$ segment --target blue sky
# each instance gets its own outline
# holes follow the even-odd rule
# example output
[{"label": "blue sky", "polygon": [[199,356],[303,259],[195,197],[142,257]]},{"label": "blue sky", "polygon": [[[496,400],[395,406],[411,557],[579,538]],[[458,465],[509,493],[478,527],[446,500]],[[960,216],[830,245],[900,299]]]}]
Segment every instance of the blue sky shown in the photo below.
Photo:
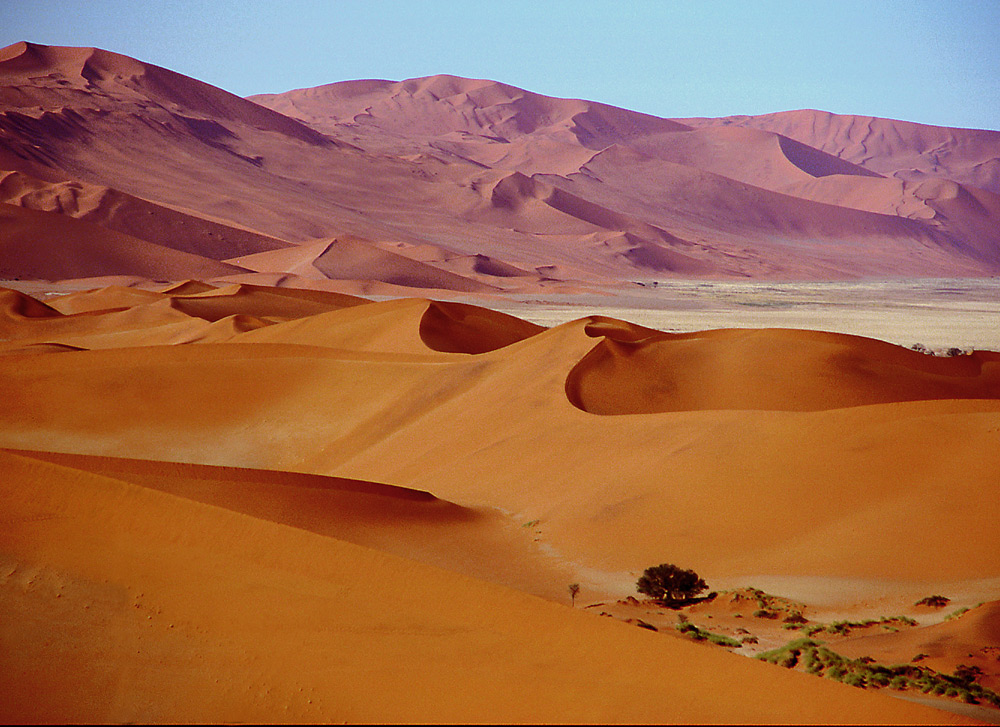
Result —
[{"label": "blue sky", "polygon": [[549,95],[590,99],[666,117],[756,114],[801,108],[887,117],[940,125],[1000,129],[1000,0],[826,0],[603,2],[548,0],[488,2],[356,0],[237,0],[0,0],[0,46],[24,39],[46,44],[98,46],[166,67],[242,95],[286,90],[357,78],[401,79],[443,73],[497,80]]}]

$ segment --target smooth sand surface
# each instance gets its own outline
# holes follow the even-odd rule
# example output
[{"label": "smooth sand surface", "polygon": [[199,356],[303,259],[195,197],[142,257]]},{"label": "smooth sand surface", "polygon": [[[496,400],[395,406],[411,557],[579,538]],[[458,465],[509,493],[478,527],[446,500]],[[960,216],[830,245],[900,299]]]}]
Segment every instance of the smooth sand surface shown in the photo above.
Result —
[{"label": "smooth sand surface", "polygon": [[[940,713],[785,671],[578,612],[513,591],[337,540],[91,473],[4,453],[4,494],[14,526],[5,530],[3,578],[4,628],[6,671],[17,683],[4,711],[7,718],[47,721],[69,717],[82,721],[618,721],[639,722],[828,721],[943,722]],[[750,693],[742,687],[750,681],[763,687]]]},{"label": "smooth sand surface", "polygon": [[[0,359],[4,482],[10,525],[3,536],[6,666],[18,687],[4,714],[22,720],[171,721],[195,720],[826,722],[950,721],[948,714],[827,682],[567,607],[567,583],[579,582],[587,599],[626,596],[640,568],[669,556],[713,579],[740,580],[760,573],[921,581],[996,578],[996,533],[995,460],[985,456],[1000,418],[995,398],[913,400],[921,387],[934,392],[938,375],[967,380],[973,356],[938,359],[878,342],[830,334],[793,334],[850,352],[867,367],[908,365],[915,372],[904,386],[887,373],[873,404],[864,385],[845,380],[843,390],[864,404],[795,411],[781,381],[715,373],[716,378],[771,402],[771,409],[705,408],[644,414],[593,414],[571,403],[572,372],[610,341],[676,338],[605,318],[588,318],[548,330],[482,308],[417,299],[371,303],[319,293],[188,285],[152,295],[115,288],[51,298],[51,306],[14,291],[3,293],[8,350]],[[167,340],[182,315],[195,327],[229,325],[229,337]],[[779,343],[790,333],[762,331],[774,363],[791,366]],[[664,365],[655,357],[618,377],[636,382]],[[122,347],[111,346],[113,325],[123,319],[134,323]],[[828,397],[822,377],[801,383],[816,402]],[[798,363],[820,372],[835,365],[810,355]],[[709,365],[698,356],[671,369]],[[259,325],[241,332],[234,327],[253,316]],[[857,532],[879,532],[877,549]]]}]

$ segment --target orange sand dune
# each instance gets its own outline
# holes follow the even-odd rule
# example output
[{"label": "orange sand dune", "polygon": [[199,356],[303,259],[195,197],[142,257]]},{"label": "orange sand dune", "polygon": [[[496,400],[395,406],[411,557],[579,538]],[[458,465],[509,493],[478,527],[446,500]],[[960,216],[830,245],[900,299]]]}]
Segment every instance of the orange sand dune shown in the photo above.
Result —
[{"label": "orange sand dune", "polygon": [[457,506],[425,492],[369,482],[296,473],[78,455],[19,450],[15,454],[110,477],[193,500],[398,555],[558,601],[566,599],[565,585],[573,578],[567,566],[541,554],[532,541],[532,532],[512,523],[498,512]]},{"label": "orange sand dune", "polygon": [[2,533],[0,657],[11,688],[0,714],[13,721],[368,721],[535,722],[576,721],[655,722],[962,722],[925,708],[784,670],[542,601],[531,596],[334,539],[96,474],[3,452],[0,456],[5,476],[0,482],[9,524]]},{"label": "orange sand dune", "polygon": [[278,319],[292,319],[366,303],[364,299],[352,296],[329,292],[313,291],[292,291],[288,289],[270,288],[245,284],[235,284],[227,287],[180,295],[171,295],[171,305],[185,314],[211,321],[238,314],[261,317],[268,316]]},{"label": "orange sand dune", "polygon": [[402,299],[349,308],[325,314],[283,323],[242,336],[238,341],[319,345],[358,351],[373,351],[411,353],[439,352],[477,354],[502,348],[541,332],[544,328],[508,315],[465,304],[414,299]]},{"label": "orange sand dune", "polygon": [[568,374],[566,392],[573,404],[594,414],[625,414],[712,409],[744,409],[806,411],[930,399],[1000,399],[1000,353],[980,352],[949,358],[934,357],[875,340],[830,333],[777,329],[704,331],[690,334],[665,334],[617,325],[612,321],[597,321],[586,328],[587,334],[603,340]]},{"label": "orange sand dune", "polygon": [[40,342],[77,336],[103,333],[115,335],[139,329],[148,329],[171,324],[187,324],[191,322],[190,317],[173,308],[169,300],[162,300],[131,308],[122,307],[64,315],[47,306],[30,311],[36,314],[27,316],[18,311],[26,308],[21,301],[28,296],[0,288],[0,331],[7,340],[25,342]]},{"label": "orange sand dune", "polygon": [[134,288],[117,285],[113,285],[102,288],[57,296],[48,300],[51,307],[65,315],[113,310],[144,305],[162,300],[168,297],[160,293],[138,288]]},{"label": "orange sand dune", "polygon": [[[565,391],[573,369],[604,345],[592,335],[636,328],[590,318],[541,332],[484,354],[433,353],[419,334],[428,303],[363,305],[324,317],[312,346],[306,318],[270,343],[254,340],[282,332],[278,325],[239,335],[230,343],[80,352],[55,355],[0,357],[0,396],[12,404],[0,413],[2,446],[83,453],[303,471],[379,481],[429,491],[454,502],[497,507],[527,521],[539,520],[543,540],[581,568],[580,581],[601,592],[629,587],[634,572],[669,555],[711,577],[786,574],[899,579],[997,577],[997,493],[984,483],[1000,481],[1000,463],[982,454],[993,450],[1000,406],[996,398],[932,400],[950,387],[964,395],[988,396],[988,385],[975,393],[975,368],[981,363],[987,382],[995,365],[984,354],[938,360],[884,344],[842,336],[761,332],[768,344],[750,348],[758,369],[718,370],[719,389],[769,410],[709,409],[707,397],[696,410],[600,417],[574,407]],[[844,403],[826,392],[835,374],[853,361],[856,373]],[[723,332],[663,340],[685,345],[739,340],[741,334]],[[459,325],[444,337],[486,344],[493,335]],[[623,371],[622,387],[638,390],[652,365]],[[696,361],[675,360],[673,376],[706,377]],[[809,374],[790,391],[790,361],[800,361]],[[851,533],[886,531],[877,549]],[[865,382],[867,369],[884,377],[880,388]],[[740,381],[753,382],[758,389],[740,393]],[[794,411],[804,400],[817,410]],[[502,319],[489,324],[510,333]]]}]

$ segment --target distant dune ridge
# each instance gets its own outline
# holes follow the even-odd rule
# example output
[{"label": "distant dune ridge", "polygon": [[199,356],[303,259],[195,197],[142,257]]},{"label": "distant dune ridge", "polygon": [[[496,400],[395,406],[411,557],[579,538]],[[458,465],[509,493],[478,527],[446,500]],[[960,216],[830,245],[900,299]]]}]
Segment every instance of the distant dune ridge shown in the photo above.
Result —
[{"label": "distant dune ridge", "polygon": [[[741,657],[800,636],[725,590],[699,612],[746,642],[694,644],[674,628],[675,611],[627,598],[644,568],[668,560],[697,570],[715,589],[752,587],[761,578],[796,588],[833,620],[887,606],[921,616],[909,631],[860,633],[842,640],[845,655],[980,670],[983,684],[1000,686],[1000,529],[1000,353],[957,349],[941,357],[854,335],[778,328],[667,333],[595,313],[550,328],[467,302],[587,292],[590,300],[670,279],[834,280],[864,277],[983,277],[1000,273],[999,134],[805,112],[728,119],[662,119],[588,101],[546,97],[497,82],[453,77],[353,81],[245,99],[176,73],[104,50],[18,43],[0,51],[0,502],[0,718],[13,722],[968,723],[962,716]],[[951,619],[911,604],[933,591],[972,609]],[[650,608],[660,626],[615,616]]]},{"label": "distant dune ridge", "polygon": [[[148,267],[122,258],[120,234],[158,246],[143,253],[144,260],[163,260],[165,279],[239,277],[240,282],[334,287],[372,293],[418,289],[472,292],[619,286],[629,281],[693,277],[803,280],[911,276],[989,276],[1000,272],[1000,133],[799,111],[759,117],[669,120],[587,101],[546,97],[497,82],[440,76],[402,81],[352,81],[244,99],[179,74],[103,50],[17,43],[0,54],[0,202],[45,213],[35,219],[71,217],[108,231],[95,239],[92,228],[67,227],[64,234],[88,239],[90,265],[43,261],[16,246],[4,255],[3,276],[60,279],[105,274],[150,277]],[[11,245],[23,232],[8,212],[1,221]]]}]

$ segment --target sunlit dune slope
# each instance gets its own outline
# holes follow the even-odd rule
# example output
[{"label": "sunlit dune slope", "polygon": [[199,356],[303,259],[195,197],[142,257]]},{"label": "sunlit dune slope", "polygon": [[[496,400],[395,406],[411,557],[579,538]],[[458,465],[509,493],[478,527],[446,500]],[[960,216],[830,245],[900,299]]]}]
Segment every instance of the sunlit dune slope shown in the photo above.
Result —
[{"label": "sunlit dune slope", "polygon": [[724,330],[679,334],[666,334],[599,319],[586,328],[586,334],[603,339],[569,374],[565,388],[573,404],[594,414],[628,414],[710,409],[745,409],[805,411],[933,399],[1000,399],[1000,353],[980,352],[948,358],[934,357],[875,340],[824,332],[789,330]]},{"label": "sunlit dune slope", "polygon": [[[68,352],[51,346],[44,355],[11,353],[0,358],[0,444],[7,447],[284,470],[349,477],[424,490],[457,504],[500,508],[522,523],[537,520],[543,541],[580,570],[579,581],[596,590],[632,588],[636,571],[668,557],[712,577],[762,574],[957,580],[1000,576],[997,570],[1000,462],[993,456],[1000,419],[995,354],[979,353],[943,359],[851,336],[787,331],[721,331],[672,337],[606,318],[587,318],[546,331],[476,308],[416,300],[361,304],[239,333],[228,327],[226,342]],[[573,406],[573,395],[608,408],[603,416]],[[74,345],[73,338],[35,338],[34,343]],[[880,532],[877,546],[857,533]],[[677,390],[655,386],[657,381],[677,382]]]},{"label": "sunlit dune slope", "polygon": [[3,348],[14,350],[23,345],[65,343],[78,348],[99,349],[231,340],[235,335],[280,322],[367,303],[364,299],[338,293],[272,288],[243,284],[221,288],[181,285],[160,293],[117,286],[59,296],[52,300],[52,308],[14,290],[0,289],[0,331],[8,341]]},{"label": "sunlit dune slope", "polygon": [[792,672],[549,603],[524,594],[334,539],[89,472],[0,452],[5,477],[0,482],[8,523],[2,533],[0,657],[9,687],[0,715],[11,721],[155,722],[159,721],[546,722],[957,722],[961,720],[907,703]]}]

